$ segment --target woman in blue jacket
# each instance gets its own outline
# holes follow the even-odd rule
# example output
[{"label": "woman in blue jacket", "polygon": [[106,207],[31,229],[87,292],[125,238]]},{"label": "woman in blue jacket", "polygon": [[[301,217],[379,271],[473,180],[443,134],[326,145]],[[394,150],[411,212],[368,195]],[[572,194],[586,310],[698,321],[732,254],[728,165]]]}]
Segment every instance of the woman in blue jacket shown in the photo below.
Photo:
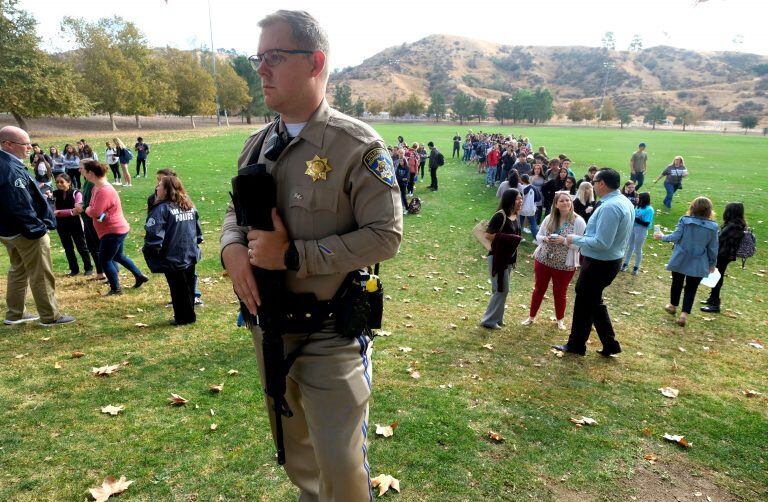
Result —
[{"label": "woman in blue jacket", "polygon": [[697,197],[691,204],[685,216],[681,217],[674,232],[666,236],[660,233],[653,234],[655,239],[675,243],[671,257],[666,267],[672,274],[672,282],[670,294],[670,302],[664,309],[674,315],[679,304],[681,293],[684,289],[683,305],[677,324],[685,327],[687,315],[691,312],[697,288],[702,279],[714,271],[718,253],[718,224],[713,220],[714,214],[711,201],[705,197]]},{"label": "woman in blue jacket", "polygon": [[156,189],[156,204],[151,210],[145,226],[146,233],[143,254],[152,273],[164,273],[170,289],[174,315],[173,325],[182,325],[196,322],[194,306],[195,266],[201,257],[199,245],[203,240],[198,214],[178,177],[166,176],[159,180]]}]

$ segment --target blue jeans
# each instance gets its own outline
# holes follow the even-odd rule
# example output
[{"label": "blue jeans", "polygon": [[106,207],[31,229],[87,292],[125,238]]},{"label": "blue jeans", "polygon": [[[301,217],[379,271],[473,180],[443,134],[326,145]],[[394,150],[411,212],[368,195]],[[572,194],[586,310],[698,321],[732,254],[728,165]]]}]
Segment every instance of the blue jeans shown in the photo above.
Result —
[{"label": "blue jeans", "polygon": [[531,232],[534,237],[534,239],[539,230],[535,215],[531,216],[519,216],[519,224],[521,229],[523,228],[526,220],[527,219],[529,223]]},{"label": "blue jeans", "polygon": [[120,289],[117,267],[115,263],[119,263],[133,274],[135,278],[143,277],[142,273],[130,258],[126,257],[123,253],[124,241],[127,234],[108,234],[101,237],[98,256],[109,283],[112,290]]},{"label": "blue jeans", "polygon": [[631,232],[623,264],[624,268],[628,267],[632,254],[635,253],[635,260],[634,269],[639,269],[642,261],[642,255],[643,257],[642,249],[648,233],[648,228],[635,224]]},{"label": "blue jeans", "polygon": [[638,193],[639,193],[640,187],[644,184],[645,174],[644,172],[636,172],[630,175],[630,179],[635,182],[635,188]]},{"label": "blue jeans", "polygon": [[486,185],[491,185],[495,183],[496,177],[496,171],[497,167],[489,166],[487,171],[486,180]]},{"label": "blue jeans", "polygon": [[676,190],[676,186],[666,181],[665,180],[664,185],[666,192],[666,196],[663,202],[664,206],[668,209],[671,209],[672,202],[673,196]]}]

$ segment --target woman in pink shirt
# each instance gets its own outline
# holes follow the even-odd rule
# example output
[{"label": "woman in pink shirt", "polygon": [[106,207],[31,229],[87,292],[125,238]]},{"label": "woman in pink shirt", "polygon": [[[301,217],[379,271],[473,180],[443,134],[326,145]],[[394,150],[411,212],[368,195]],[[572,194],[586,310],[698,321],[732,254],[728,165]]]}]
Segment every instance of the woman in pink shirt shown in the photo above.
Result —
[{"label": "woman in pink shirt", "polygon": [[97,161],[88,160],[83,162],[84,177],[94,185],[90,204],[85,213],[92,218],[95,229],[100,239],[99,252],[99,260],[107,277],[110,287],[107,296],[123,294],[119,283],[117,266],[114,262],[121,264],[133,274],[135,278],[134,288],[137,288],[149,280],[138,268],[131,259],[125,256],[123,252],[125,238],[130,228],[128,223],[123,214],[119,195],[106,178],[107,166]]}]

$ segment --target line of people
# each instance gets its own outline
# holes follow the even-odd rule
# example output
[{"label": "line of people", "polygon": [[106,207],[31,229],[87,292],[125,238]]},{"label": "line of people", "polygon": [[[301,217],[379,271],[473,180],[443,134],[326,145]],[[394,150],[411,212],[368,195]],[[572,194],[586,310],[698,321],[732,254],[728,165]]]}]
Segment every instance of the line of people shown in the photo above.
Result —
[{"label": "line of people", "polygon": [[[92,280],[105,280],[109,285],[106,297],[123,294],[116,264],[123,265],[134,277],[134,289],[150,280],[124,252],[124,242],[131,228],[124,215],[119,194],[107,178],[108,166],[93,158],[78,161],[76,178],[65,170],[55,176],[56,189],[52,191],[49,184],[33,178],[23,161],[29,152],[32,169],[37,172],[35,162],[45,156],[39,149],[39,145],[33,146],[26,131],[10,126],[0,129],[0,203],[7,218],[0,219],[0,239],[8,250],[11,261],[8,277],[6,324],[10,325],[39,320],[42,325],[49,326],[74,322],[74,317],[60,313],[55,295],[55,279],[51,260],[49,231],[57,229],[71,270],[67,276],[77,276],[80,271],[75,249],[79,253],[86,276],[93,276],[95,266],[97,274]],[[195,265],[199,261],[202,233],[197,212],[175,172],[171,169],[160,169],[155,190],[148,200],[143,253],[151,272],[164,273],[170,289],[175,324],[187,324],[195,321],[194,305],[202,304],[196,282]],[[29,286],[32,292],[39,314],[28,313],[25,306],[26,291]],[[47,174],[54,175],[49,164]],[[74,155],[71,146],[65,150]]]}]

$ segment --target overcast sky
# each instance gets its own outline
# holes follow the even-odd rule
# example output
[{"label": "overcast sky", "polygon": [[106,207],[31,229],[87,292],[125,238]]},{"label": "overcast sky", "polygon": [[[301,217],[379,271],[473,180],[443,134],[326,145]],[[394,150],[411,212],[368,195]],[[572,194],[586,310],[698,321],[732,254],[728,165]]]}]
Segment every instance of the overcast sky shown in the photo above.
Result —
[{"label": "overcast sky", "polygon": [[[257,20],[278,8],[307,10],[320,20],[328,31],[331,45],[331,64],[334,69],[355,65],[385,48],[420,39],[431,34],[451,34],[511,45],[575,45],[600,46],[605,31],[614,31],[618,49],[626,49],[634,34],[641,35],[645,47],[664,45],[703,51],[740,51],[768,55],[768,35],[764,26],[768,15],[768,0],[707,0],[697,4],[697,0],[555,0],[454,2],[450,0],[386,0],[382,1],[312,0],[285,0],[281,2],[261,2],[257,0],[210,0],[215,48],[233,49],[246,54],[254,54],[258,43]],[[184,49],[210,45],[208,0],[162,0],[21,0],[20,5],[38,20],[38,34],[43,36],[45,49],[53,52],[71,48],[60,32],[60,19],[67,15],[91,20],[117,15],[135,23],[146,36],[152,46],[168,46]]]}]

